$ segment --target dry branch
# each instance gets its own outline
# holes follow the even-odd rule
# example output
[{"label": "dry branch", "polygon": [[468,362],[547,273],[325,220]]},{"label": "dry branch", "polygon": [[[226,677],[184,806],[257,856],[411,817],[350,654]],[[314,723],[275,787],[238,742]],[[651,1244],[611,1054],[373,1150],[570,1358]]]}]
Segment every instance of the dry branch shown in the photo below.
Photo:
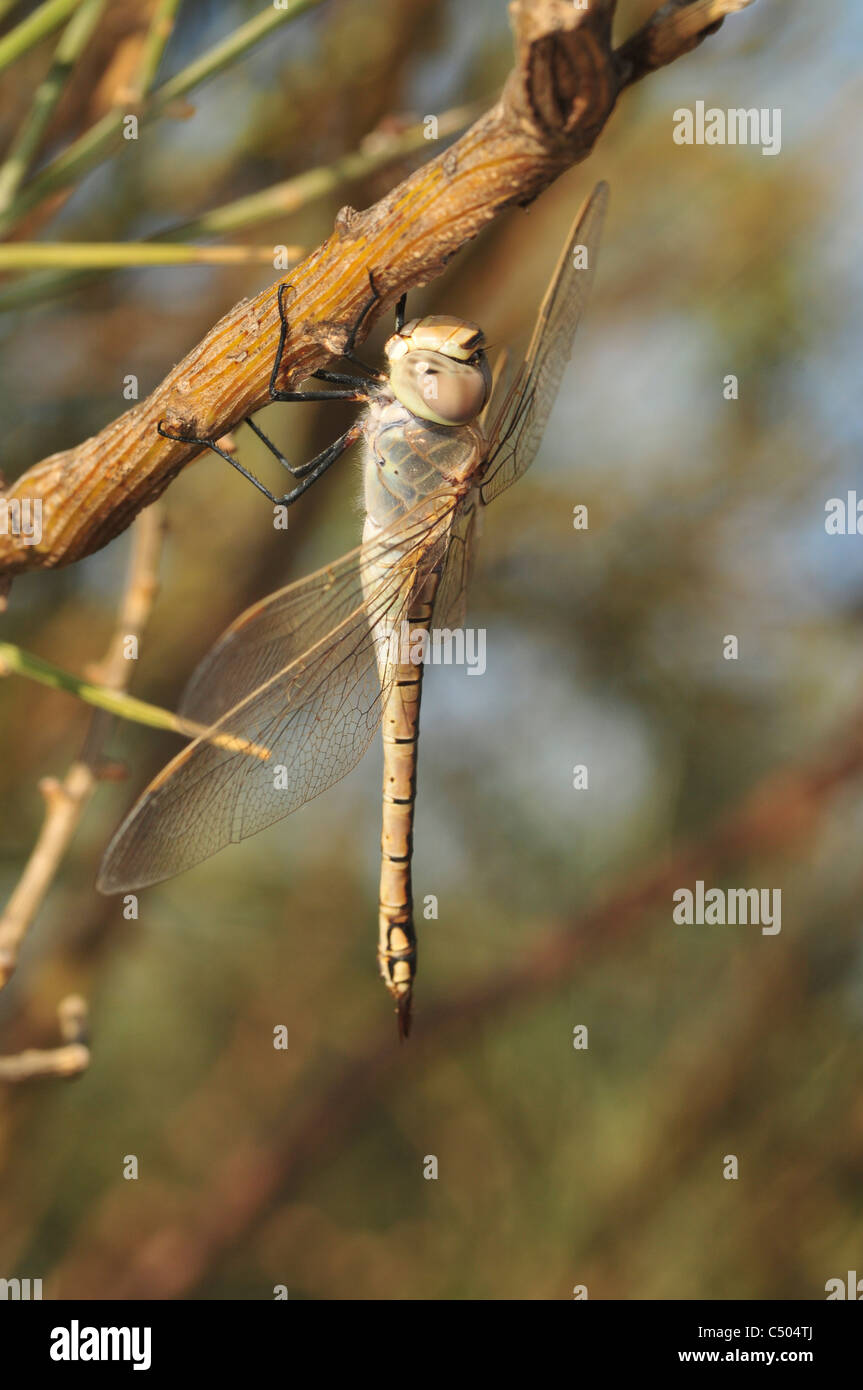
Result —
[{"label": "dry branch", "polygon": [[[594,0],[589,10],[576,10],[570,0],[514,0],[511,9],[516,39],[516,63],[498,103],[445,152],[432,159],[365,212],[342,208],[330,237],[290,273],[289,315],[291,323],[282,385],[297,384],[338,352],[367,298],[370,270],[381,295],[362,332],[405,291],[432,280],[458,251],[507,206],[528,204],[565,170],[588,156],[625,87],[692,49],[730,13],[744,8],[751,0],[670,0],[617,51],[611,47],[611,24],[617,0]],[[199,449],[159,437],[157,421],[216,439],[265,404],[278,327],[275,286],[238,303],[144,401],[76,448],[53,455],[30,469],[7,491],[6,498],[42,502],[42,537],[30,546],[12,534],[0,534],[0,582],[23,570],[68,565],[101,547],[126,528],[139,511],[155,499]]]},{"label": "dry branch", "polygon": [[[92,717],[82,757],[72,764],[63,780],[45,778],[39,786],[45,801],[45,815],[41,831],[19,881],[0,917],[0,990],[7,984],[16,967],[19,952],[33,921],[48,892],[85,809],[98,784],[101,771],[101,749],[111,718],[100,711]],[[113,690],[123,690],[135,665],[125,657],[125,647],[130,637],[140,638],[147,621],[155,598],[162,536],[162,519],[157,508],[142,515],[136,529],[126,586],[120,604],[116,627],[106,657],[92,673]]]},{"label": "dry branch", "polygon": [[85,1000],[79,995],[70,995],[63,999],[58,1008],[59,1030],[62,1041],[60,1046],[50,1049],[27,1049],[13,1056],[0,1057],[0,1081],[19,1082],[45,1077],[67,1078],[78,1075],[87,1069],[90,1059],[90,1053],[86,1041],[88,1018],[88,1008]]},{"label": "dry branch", "polygon": [[[39,786],[45,801],[45,814],[41,831],[18,883],[0,917],[0,991],[6,986],[17,965],[19,953],[29,930],[50,889],[86,807],[98,786],[101,770],[101,750],[111,719],[100,711],[91,720],[82,756],[72,764],[63,780],[45,778]],[[119,607],[115,629],[107,653],[93,674],[114,690],[124,689],[134,665],[124,654],[129,637],[141,638],[156,596],[163,527],[160,507],[142,514],[136,526],[127,579]],[[0,1082],[19,1082],[41,1077],[70,1077],[82,1073],[89,1066],[90,1052],[86,1044],[87,1004],[79,995],[72,995],[62,1001],[58,1009],[62,1045],[52,1049],[27,1049],[15,1055],[0,1056]]]}]

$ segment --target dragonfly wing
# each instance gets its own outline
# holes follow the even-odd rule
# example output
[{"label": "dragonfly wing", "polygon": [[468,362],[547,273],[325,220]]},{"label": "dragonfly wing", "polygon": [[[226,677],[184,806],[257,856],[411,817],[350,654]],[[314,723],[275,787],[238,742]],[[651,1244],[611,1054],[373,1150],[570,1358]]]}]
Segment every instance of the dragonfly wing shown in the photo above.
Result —
[{"label": "dragonfly wing", "polygon": [[360,547],[330,566],[285,587],[246,609],[226,630],[196,668],[184,692],[179,711],[182,716],[201,725],[213,725],[239,703],[274,678],[293,661],[350,620],[364,600],[358,578]]},{"label": "dragonfly wing", "polygon": [[[457,504],[456,497],[439,493],[432,517],[427,503],[336,564],[276,594],[235,623],[213,651],[211,678],[232,677],[235,693],[247,683],[238,676],[246,657],[259,659],[255,678],[275,665],[276,669],[169,763],[145,791],[119,829],[105,854],[98,887],[108,893],[147,886],[186,870],[226,846],[264,829],[340,780],[356,765],[377,729],[390,678],[379,676],[376,634],[382,624],[399,624],[406,615],[412,594],[441,559]],[[334,602],[333,623],[303,654],[278,667],[276,652],[280,638],[295,632],[291,616],[316,604]],[[370,564],[376,579],[368,583]]]},{"label": "dragonfly wing", "polygon": [[492,383],[488,401],[480,417],[480,426],[488,439],[490,428],[498,413],[497,406],[498,401],[506,399],[512,382],[513,371],[508,347],[503,347],[497,356],[492,373]]},{"label": "dragonfly wing", "polygon": [[475,493],[467,497],[453,518],[449,531],[447,554],[435,600],[433,622],[435,628],[455,630],[464,627],[466,616],[467,595],[476,552],[476,542],[480,520],[477,497]]},{"label": "dragonfly wing", "polygon": [[[491,429],[488,461],[481,490],[482,502],[489,503],[525,472],[535,457],[571,354],[574,336],[590,291],[608,197],[608,185],[599,183],[576,218],[543,301],[525,359]],[[574,265],[573,254],[576,247],[586,247],[588,264],[580,269]]]}]

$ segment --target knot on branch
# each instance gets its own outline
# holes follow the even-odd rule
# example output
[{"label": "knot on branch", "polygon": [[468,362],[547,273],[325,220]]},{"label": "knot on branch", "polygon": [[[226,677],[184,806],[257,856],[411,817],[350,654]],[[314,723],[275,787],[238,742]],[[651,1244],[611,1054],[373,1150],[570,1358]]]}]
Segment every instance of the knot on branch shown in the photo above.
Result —
[{"label": "knot on branch", "polygon": [[[510,10],[516,34],[516,62],[500,100],[445,150],[436,154],[371,207],[359,213],[347,205],[337,215],[333,236],[290,270],[289,331],[281,353],[277,283],[234,307],[144,401],[92,438],[27,470],[0,499],[0,600],[11,575],[28,569],[67,565],[105,544],[162,493],[186,462],[200,453],[200,440],[217,440],[269,401],[270,376],[277,348],[280,354],[279,384],[300,382],[344,350],[347,331],[368,301],[368,275],[374,273],[379,296],[354,337],[359,344],[374,321],[401,293],[430,280],[503,209],[530,204],[561,172],[589,155],[623,89],[697,46],[729,14],[745,8],[752,0],[668,0],[618,49],[612,48],[611,28],[617,0],[514,0]],[[42,517],[42,539],[34,544],[7,520],[11,514],[38,504]],[[286,206],[293,211],[308,194],[294,191]],[[335,171],[345,179],[343,160]],[[171,433],[158,431],[162,420]]]},{"label": "knot on branch", "polygon": [[614,64],[609,61],[614,0],[593,0],[588,9],[577,9],[570,0],[515,0],[510,9],[516,40],[517,62],[505,89],[504,102],[523,130],[531,131],[546,153],[557,154],[568,161],[590,148],[607,120],[619,93]]}]

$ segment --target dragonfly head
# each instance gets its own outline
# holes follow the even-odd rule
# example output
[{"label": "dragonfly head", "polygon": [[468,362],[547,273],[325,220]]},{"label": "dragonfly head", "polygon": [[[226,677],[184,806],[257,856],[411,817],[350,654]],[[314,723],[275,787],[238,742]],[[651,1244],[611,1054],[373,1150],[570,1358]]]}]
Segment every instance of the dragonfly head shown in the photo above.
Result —
[{"label": "dragonfly head", "polygon": [[390,386],[396,398],[416,416],[448,427],[463,425],[478,417],[491,393],[491,373],[485,353],[483,332],[474,324],[451,316],[429,316],[408,322],[386,342],[385,351],[390,367]]}]

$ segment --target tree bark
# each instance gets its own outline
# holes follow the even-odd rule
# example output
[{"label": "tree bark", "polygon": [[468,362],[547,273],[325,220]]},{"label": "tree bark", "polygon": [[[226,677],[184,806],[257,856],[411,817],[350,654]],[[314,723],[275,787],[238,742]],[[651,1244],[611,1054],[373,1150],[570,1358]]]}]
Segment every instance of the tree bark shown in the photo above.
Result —
[{"label": "tree bark", "polygon": [[[751,0],[668,0],[635,35],[616,50],[610,45],[615,0],[590,0],[589,9],[577,9],[571,0],[515,0],[511,7],[517,58],[499,101],[447,150],[430,160],[365,212],[343,207],[327,240],[287,274],[290,326],[280,387],[294,387],[338,353],[369,294],[369,272],[381,297],[364,321],[360,338],[404,291],[433,280],[456,253],[506,207],[528,204],[564,171],[589,155],[624,88],[695,47],[730,13],[745,8]],[[27,470],[0,500],[0,583],[25,570],[67,565],[104,546],[160,495],[199,448],[160,437],[156,424],[217,440],[266,403],[278,335],[276,283],[250,300],[239,301],[168,375],[149,398],[76,447],[51,456]],[[41,541],[31,545],[12,533],[2,499],[41,503]]]}]

